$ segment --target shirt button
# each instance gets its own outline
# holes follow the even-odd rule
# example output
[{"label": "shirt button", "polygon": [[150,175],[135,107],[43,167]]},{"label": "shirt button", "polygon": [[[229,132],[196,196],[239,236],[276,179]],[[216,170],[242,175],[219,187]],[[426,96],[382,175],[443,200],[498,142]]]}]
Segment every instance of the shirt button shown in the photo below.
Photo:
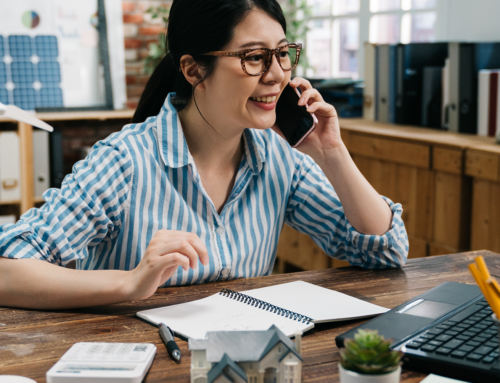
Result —
[{"label": "shirt button", "polygon": [[229,269],[225,269],[221,271],[223,272],[222,273],[223,277],[227,277],[229,274]]},{"label": "shirt button", "polygon": [[220,235],[222,235],[224,232],[224,228],[222,227],[218,227],[220,228],[217,228],[216,232]]}]

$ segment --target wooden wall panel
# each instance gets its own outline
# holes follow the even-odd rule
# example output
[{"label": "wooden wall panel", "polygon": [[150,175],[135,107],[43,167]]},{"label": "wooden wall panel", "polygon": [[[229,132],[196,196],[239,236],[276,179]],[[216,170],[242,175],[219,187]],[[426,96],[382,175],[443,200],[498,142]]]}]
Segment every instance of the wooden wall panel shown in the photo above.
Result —
[{"label": "wooden wall panel", "polygon": [[285,225],[279,239],[277,255],[281,263],[283,261],[289,263],[294,266],[307,270],[317,270],[327,268],[330,266],[330,257],[324,253],[320,247],[307,235],[298,232],[289,226]]},{"label": "wooden wall panel", "polygon": [[433,169],[448,172],[459,175],[463,173],[464,151],[460,149],[452,149],[439,147],[435,147],[433,150],[433,157],[432,161],[433,165]]},{"label": "wooden wall panel", "polygon": [[425,169],[378,160],[357,155],[353,155],[353,159],[361,172],[375,189],[378,193],[387,197],[397,203],[401,203],[403,207],[403,219],[408,233],[415,237],[430,240],[432,239],[433,217],[433,188],[434,180],[432,171]]},{"label": "wooden wall panel", "polygon": [[499,158],[498,154],[490,153],[485,152],[477,150],[469,149],[466,154],[466,158],[465,173],[470,176],[476,177],[482,179],[486,179],[490,180],[495,181],[499,180]]},{"label": "wooden wall panel", "polygon": [[433,242],[447,246],[456,249],[469,249],[470,239],[468,234],[470,229],[471,189],[471,180],[467,177],[439,171],[435,173],[435,186],[434,193],[435,197],[434,210],[434,229]]},{"label": "wooden wall panel", "polygon": [[429,145],[413,143],[409,142],[383,138],[351,132],[349,136],[349,150],[352,154],[356,154],[372,158],[429,169],[430,165],[431,150]]},{"label": "wooden wall panel", "polygon": [[410,248],[408,256],[409,259],[426,257],[428,254],[428,244],[426,240],[410,236],[409,237],[409,244]]},{"label": "wooden wall panel", "polygon": [[500,183],[479,179],[475,179],[473,185],[473,198],[472,215],[471,238],[471,250],[485,249],[500,252]]},{"label": "wooden wall panel", "polygon": [[429,256],[442,255],[450,254],[454,254],[459,252],[457,248],[455,248],[445,245],[437,243],[430,243],[429,246]]}]

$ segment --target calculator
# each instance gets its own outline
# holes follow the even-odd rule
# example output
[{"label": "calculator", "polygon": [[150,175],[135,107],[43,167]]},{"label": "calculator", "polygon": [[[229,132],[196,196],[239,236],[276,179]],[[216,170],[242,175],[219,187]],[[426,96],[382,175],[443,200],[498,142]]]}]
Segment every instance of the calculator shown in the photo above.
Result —
[{"label": "calculator", "polygon": [[74,344],[46,374],[47,382],[50,383],[91,383],[101,382],[110,383],[115,382],[138,383],[142,382],[152,363],[157,349],[153,344],[145,343],[104,343],[82,342]]}]

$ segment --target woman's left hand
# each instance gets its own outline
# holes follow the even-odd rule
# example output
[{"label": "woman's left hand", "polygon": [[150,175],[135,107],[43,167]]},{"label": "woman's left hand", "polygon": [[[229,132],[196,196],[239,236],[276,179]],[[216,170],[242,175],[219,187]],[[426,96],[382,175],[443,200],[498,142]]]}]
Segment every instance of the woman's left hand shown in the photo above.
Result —
[{"label": "woman's left hand", "polygon": [[[308,112],[314,113],[318,120],[318,122],[314,130],[296,149],[316,159],[316,156],[324,157],[327,151],[331,149],[336,149],[344,145],[341,137],[338,118],[335,108],[332,105],[325,102],[319,92],[313,88],[309,81],[300,77],[295,77],[290,83],[291,87],[300,88],[302,94],[298,104],[302,106],[309,105]],[[279,129],[276,125],[272,128],[279,133]]]}]

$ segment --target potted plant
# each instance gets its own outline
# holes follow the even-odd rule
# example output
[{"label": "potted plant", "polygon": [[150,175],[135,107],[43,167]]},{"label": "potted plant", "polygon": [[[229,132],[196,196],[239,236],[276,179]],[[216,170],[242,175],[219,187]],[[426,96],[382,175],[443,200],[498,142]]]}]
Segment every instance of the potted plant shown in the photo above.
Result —
[{"label": "potted plant", "polygon": [[385,340],[383,336],[379,335],[377,331],[360,329],[355,335],[353,339],[349,339],[345,340],[345,348],[340,350],[341,360],[339,365],[340,379],[341,383],[396,383],[400,381],[402,352],[391,350],[391,340]]}]

